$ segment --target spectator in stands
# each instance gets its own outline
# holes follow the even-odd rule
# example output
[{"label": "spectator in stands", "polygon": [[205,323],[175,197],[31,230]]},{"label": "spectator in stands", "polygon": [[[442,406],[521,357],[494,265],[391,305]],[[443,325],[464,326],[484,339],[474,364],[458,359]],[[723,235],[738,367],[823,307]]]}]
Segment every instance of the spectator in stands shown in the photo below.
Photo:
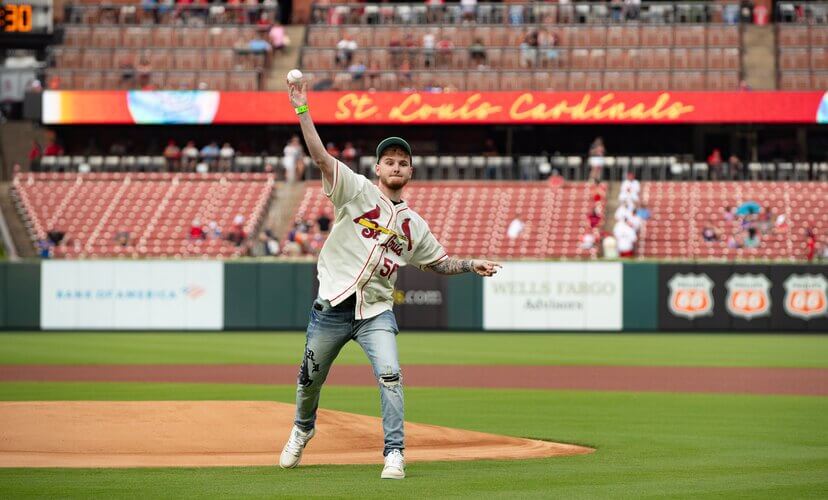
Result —
[{"label": "spectator in stands", "polygon": [[626,219],[618,220],[613,229],[613,235],[617,243],[618,252],[620,257],[624,258],[633,256],[636,242],[638,237],[636,232],[630,225]]},{"label": "spectator in stands", "polygon": [[621,184],[618,197],[619,202],[626,203],[638,203],[641,188],[640,183],[635,177],[635,173],[631,170],[627,172],[626,179]]},{"label": "spectator in stands", "polygon": [[42,156],[61,156],[65,153],[63,147],[58,144],[54,136],[50,136],[47,141],[47,145],[43,150]]},{"label": "spectator in stands", "polygon": [[713,242],[718,241],[719,237],[718,233],[714,227],[712,221],[708,221],[702,230],[702,237],[705,242]]},{"label": "spectator in stands", "polygon": [[476,22],[477,14],[477,0],[460,0],[462,15],[463,22]]},{"label": "spectator in stands", "polygon": [[283,165],[285,169],[285,177],[287,182],[291,183],[296,181],[298,167],[302,160],[303,152],[303,148],[297,135],[293,135],[288,143],[283,150]]},{"label": "spectator in stands", "polygon": [[734,230],[729,236],[726,244],[729,249],[737,249],[742,248],[743,245],[741,236],[737,230]]},{"label": "spectator in stands", "polygon": [[264,54],[268,53],[272,50],[272,46],[265,37],[265,34],[257,33],[255,37],[250,40],[247,44],[247,50],[252,53],[259,54]]},{"label": "spectator in stands", "polygon": [[533,68],[536,64],[538,52],[538,31],[533,29],[526,32],[519,44],[520,50],[520,64],[521,68]]},{"label": "spectator in stands", "polygon": [[718,148],[714,148],[711,153],[707,158],[707,162],[709,169],[709,176],[711,180],[718,180],[722,178],[722,163],[723,161],[721,153]]},{"label": "spectator in stands", "polygon": [[815,230],[811,226],[805,230],[806,242],[806,258],[809,262],[813,260],[816,252],[816,248],[817,238]]},{"label": "spectator in stands", "polygon": [[53,245],[49,240],[44,238],[37,241],[38,256],[42,259],[48,259],[52,257],[52,251]]},{"label": "spectator in stands", "polygon": [[218,223],[214,220],[210,220],[207,225],[206,238],[211,240],[220,239],[222,235],[222,231]]},{"label": "spectator in stands", "polygon": [[594,139],[590,146],[588,154],[588,162],[590,169],[589,180],[596,179],[600,180],[602,176],[602,172],[604,164],[604,157],[606,154],[606,149],[604,145],[602,137],[599,136]]},{"label": "spectator in stands", "polygon": [[634,208],[634,204],[629,202],[625,203],[619,203],[619,204],[614,214],[615,221],[625,220],[633,216]]},{"label": "spectator in stands", "polygon": [[358,84],[363,84],[364,87],[364,82],[363,78],[367,69],[364,63],[358,60],[348,66],[347,70],[351,77],[352,81]]},{"label": "spectator in stands", "polygon": [[641,0],[624,0],[624,10],[626,19],[631,20],[637,20],[640,14],[640,10]]},{"label": "spectator in stands", "polygon": [[326,234],[330,231],[330,228],[332,220],[330,216],[330,212],[327,208],[323,211],[321,211],[316,220],[316,223],[321,233]]},{"label": "spectator in stands", "polygon": [[120,247],[125,247],[130,245],[130,232],[126,230],[120,230],[115,235],[115,240],[116,244],[122,246]]},{"label": "spectator in stands", "polygon": [[168,143],[163,152],[163,156],[165,157],[167,163],[167,167],[169,171],[176,171],[180,168],[180,164],[182,152],[173,139],[169,139]]},{"label": "spectator in stands", "polygon": [[739,83],[739,90],[742,91],[751,91],[752,87],[750,86],[746,80],[742,79]]},{"label": "spectator in stands", "polygon": [[56,228],[52,228],[47,232],[47,236],[52,245],[57,246],[61,244],[65,237],[65,231]]},{"label": "spectator in stands", "polygon": [[552,66],[557,66],[559,55],[559,51],[557,47],[559,43],[559,38],[557,34],[548,30],[545,28],[541,28],[538,33],[538,45],[541,58],[540,65],[545,68]]},{"label": "spectator in stands", "polygon": [[587,217],[589,223],[591,228],[594,229],[598,227],[602,222],[603,218],[598,207],[593,207]]},{"label": "spectator in stands", "polygon": [[264,232],[266,239],[266,255],[271,256],[279,256],[281,252],[281,248],[279,240],[272,233],[269,229]]},{"label": "spectator in stands", "polygon": [[446,36],[443,36],[437,43],[437,65],[443,67],[451,67],[452,57],[454,48],[454,44],[452,40]]},{"label": "spectator in stands", "polygon": [[42,150],[40,145],[37,140],[32,140],[32,146],[30,150],[28,155],[29,165],[30,170],[37,170],[40,163],[40,159],[42,155]]},{"label": "spectator in stands", "polygon": [[524,9],[523,5],[517,4],[511,4],[508,11],[509,19],[509,24],[515,25],[519,25],[523,24],[524,20]]},{"label": "spectator in stands", "polygon": [[344,147],[341,153],[341,160],[349,166],[352,166],[356,164],[357,151],[352,142],[346,142]]},{"label": "spectator in stands", "polygon": [[722,212],[723,218],[726,222],[734,222],[736,217],[736,211],[735,207],[731,206],[725,206]]},{"label": "spectator in stands", "polygon": [[444,0],[427,0],[425,1],[427,8],[427,17],[428,23],[432,24],[441,23],[443,19],[444,11]]},{"label": "spectator in stands", "polygon": [[755,227],[749,227],[747,231],[747,236],[744,240],[743,245],[746,248],[757,248],[760,244],[760,239],[758,231]]},{"label": "spectator in stands", "polygon": [[242,245],[246,236],[244,228],[244,220],[245,222],[244,215],[238,214],[234,217],[231,230],[229,231],[227,239],[238,247]]},{"label": "spectator in stands", "polygon": [[788,225],[787,218],[785,214],[780,214],[776,217],[774,231],[780,233],[786,233],[788,230]]},{"label": "spectator in stands", "polygon": [[636,214],[646,223],[651,217],[651,212],[647,206],[642,202],[636,209]]},{"label": "spectator in stands", "polygon": [[214,168],[216,165],[217,159],[220,153],[220,149],[215,141],[212,141],[200,149],[200,158],[208,164],[210,168]]},{"label": "spectator in stands", "polygon": [[422,36],[422,45],[424,61],[424,65],[426,69],[434,67],[435,63],[436,36],[434,30],[429,30]]},{"label": "spectator in stands", "polygon": [[593,229],[586,226],[582,235],[578,248],[584,250],[591,250],[595,248],[596,244],[597,234],[597,230],[593,230]]},{"label": "spectator in stands", "polygon": [[605,236],[602,240],[602,251],[604,259],[614,259],[618,258],[618,248],[616,238],[611,234]]},{"label": "spectator in stands", "polygon": [[744,165],[737,155],[731,154],[728,159],[728,167],[730,178],[734,180],[744,180],[745,176]]},{"label": "spectator in stands", "polygon": [[482,38],[477,37],[469,48],[469,58],[470,56],[471,67],[478,69],[485,69],[487,60],[486,51]]},{"label": "spectator in stands", "polygon": [[222,147],[219,151],[219,168],[226,170],[228,170],[231,168],[235,154],[234,148],[227,142],[225,142]]},{"label": "spectator in stands", "polygon": [[338,42],[336,47],[337,49],[335,60],[336,64],[341,67],[346,68],[350,65],[354,54],[358,47],[357,43],[349,33],[345,33],[344,37]]},{"label": "spectator in stands", "polygon": [[205,235],[203,226],[201,224],[200,219],[196,218],[192,222],[191,227],[189,231],[189,237],[190,241],[200,241],[205,239]]},{"label": "spectator in stands", "polygon": [[592,199],[594,205],[596,205],[604,200],[606,193],[606,186],[596,179],[593,179],[589,184],[590,191],[590,195]]},{"label": "spectator in stands", "polygon": [[286,47],[289,46],[290,42],[289,38],[285,32],[285,29],[278,20],[273,23],[268,32],[268,38],[271,46],[274,51],[278,51],[279,53],[283,53]]},{"label": "spectator in stands", "polygon": [[639,216],[637,208],[633,208],[630,216],[627,221],[630,226],[638,233],[639,233],[644,224],[644,220]]},{"label": "spectator in stands", "polygon": [[525,224],[520,218],[519,214],[516,214],[512,221],[510,223],[507,229],[507,236],[510,240],[514,240],[518,238],[523,232],[525,228]]},{"label": "spectator in stands", "polygon": [[610,6],[611,20],[614,22],[619,22],[622,20],[623,12],[623,0],[610,0]]},{"label": "spectator in stands", "polygon": [[196,165],[199,155],[199,151],[196,147],[194,141],[188,141],[185,146],[181,151],[182,164],[182,168],[188,169],[194,169]]}]

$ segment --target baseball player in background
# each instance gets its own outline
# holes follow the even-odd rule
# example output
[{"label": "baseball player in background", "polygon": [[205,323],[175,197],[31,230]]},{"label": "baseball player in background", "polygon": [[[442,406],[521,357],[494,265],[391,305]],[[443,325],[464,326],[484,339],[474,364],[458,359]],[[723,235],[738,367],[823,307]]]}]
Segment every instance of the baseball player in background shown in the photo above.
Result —
[{"label": "baseball player in background", "polygon": [[403,189],[412,177],[411,148],[406,141],[398,137],[385,138],[377,147],[376,184],[356,173],[327,153],[311,119],[307,98],[307,82],[301,79],[288,82],[290,101],[299,117],[301,129],[311,157],[322,173],[324,191],[335,207],[335,223],[318,257],[319,293],[311,308],[304,355],[298,378],[295,423],[280,457],[280,467],[293,468],[299,464],[304,447],[314,435],[316,415],[322,386],[334,360],[348,341],[355,340],[368,356],[380,389],[385,463],[381,478],[404,479],[403,387],[395,337],[399,330],[392,309],[392,294],[399,267],[409,264],[444,275],[474,272],[482,276],[493,276],[501,264],[485,260],[459,260],[448,256],[423,219],[402,200]]}]

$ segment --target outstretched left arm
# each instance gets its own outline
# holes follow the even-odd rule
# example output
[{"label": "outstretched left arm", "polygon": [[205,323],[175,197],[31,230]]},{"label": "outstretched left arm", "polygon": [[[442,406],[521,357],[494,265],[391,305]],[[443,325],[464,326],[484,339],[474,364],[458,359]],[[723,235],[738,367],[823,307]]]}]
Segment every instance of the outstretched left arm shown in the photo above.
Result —
[{"label": "outstretched left arm", "polygon": [[498,263],[486,260],[463,260],[450,257],[427,268],[439,274],[450,275],[459,274],[469,272],[474,272],[479,275],[486,277],[496,274],[498,268],[503,267]]}]

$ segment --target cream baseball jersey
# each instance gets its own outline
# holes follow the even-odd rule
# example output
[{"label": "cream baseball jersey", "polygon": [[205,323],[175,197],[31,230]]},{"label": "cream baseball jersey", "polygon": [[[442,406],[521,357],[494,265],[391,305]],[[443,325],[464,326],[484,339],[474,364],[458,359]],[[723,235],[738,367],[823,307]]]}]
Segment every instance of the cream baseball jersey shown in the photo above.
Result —
[{"label": "cream baseball jersey", "polygon": [[318,264],[319,296],[335,306],[352,294],[356,295],[355,319],[368,319],[393,308],[392,294],[399,269],[409,263],[424,269],[447,258],[446,252],[431,232],[426,222],[403,202],[395,204],[364,176],[355,173],[342,163],[337,161],[331,184],[323,180],[324,193],[330,198],[336,209],[334,225],[319,255]]}]

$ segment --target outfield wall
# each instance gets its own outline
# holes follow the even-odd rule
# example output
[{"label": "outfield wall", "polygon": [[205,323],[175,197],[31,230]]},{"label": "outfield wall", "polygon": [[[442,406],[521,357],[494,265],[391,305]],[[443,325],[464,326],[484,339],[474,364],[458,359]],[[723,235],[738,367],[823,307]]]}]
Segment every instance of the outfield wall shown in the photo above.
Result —
[{"label": "outfield wall", "polygon": [[[495,278],[484,279],[472,274],[446,277],[408,267],[400,269],[394,296],[399,327],[411,330],[501,331],[773,331],[828,332],[828,265],[683,264],[599,262],[508,262]],[[95,261],[0,262],[0,328],[8,330],[169,330],[192,331],[217,330],[304,330],[310,305],[317,292],[315,263],[240,261]]]}]

